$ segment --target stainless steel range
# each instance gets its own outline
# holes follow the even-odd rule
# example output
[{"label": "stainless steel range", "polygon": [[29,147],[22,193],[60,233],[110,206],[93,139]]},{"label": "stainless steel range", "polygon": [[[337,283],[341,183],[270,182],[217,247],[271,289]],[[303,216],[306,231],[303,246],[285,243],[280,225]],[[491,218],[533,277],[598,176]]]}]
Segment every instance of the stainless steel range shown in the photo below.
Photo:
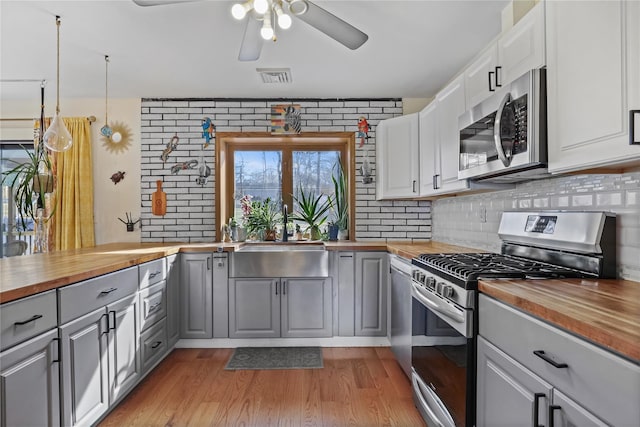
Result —
[{"label": "stainless steel range", "polygon": [[501,254],[487,253],[423,254],[412,260],[412,383],[415,403],[429,426],[475,426],[475,345],[478,319],[475,313],[478,279],[507,278],[538,279],[584,277],[616,277],[615,216],[602,212],[547,211],[543,212],[503,212],[498,233],[502,241]]}]

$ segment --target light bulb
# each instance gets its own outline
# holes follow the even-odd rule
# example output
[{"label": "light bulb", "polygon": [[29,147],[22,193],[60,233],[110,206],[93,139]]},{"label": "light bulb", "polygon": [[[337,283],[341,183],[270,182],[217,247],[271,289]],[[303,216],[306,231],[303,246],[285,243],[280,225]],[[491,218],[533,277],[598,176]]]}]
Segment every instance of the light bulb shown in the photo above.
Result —
[{"label": "light bulb", "polygon": [[43,141],[46,147],[52,151],[61,152],[68,150],[72,145],[73,141],[71,135],[65,125],[62,118],[56,113],[49,127],[43,137]]},{"label": "light bulb", "polygon": [[250,2],[246,2],[244,3],[238,3],[234,4],[231,10],[232,15],[235,19],[240,20],[241,20],[245,17],[247,12],[251,6],[250,7]]},{"label": "light bulb", "polygon": [[122,136],[121,133],[116,131],[112,134],[111,139],[113,142],[118,143],[122,140]]},{"label": "light bulb", "polygon": [[268,0],[255,0],[254,3],[254,8],[257,13],[261,14],[265,14],[269,8],[269,4]]},{"label": "light bulb", "polygon": [[279,14],[277,19],[278,25],[281,29],[285,29],[285,30],[290,28],[292,24],[292,20],[290,16],[286,14],[283,13]]},{"label": "light bulb", "polygon": [[263,25],[260,32],[261,35],[264,40],[272,40],[274,35],[274,31],[271,25],[270,21],[271,20],[266,18],[266,14],[265,17]]}]

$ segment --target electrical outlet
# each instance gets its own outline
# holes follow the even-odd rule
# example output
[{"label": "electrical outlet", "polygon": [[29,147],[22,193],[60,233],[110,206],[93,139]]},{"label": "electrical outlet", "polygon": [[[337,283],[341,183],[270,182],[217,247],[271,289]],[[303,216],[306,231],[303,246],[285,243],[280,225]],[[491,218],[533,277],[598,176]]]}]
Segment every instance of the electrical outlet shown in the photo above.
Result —
[{"label": "electrical outlet", "polygon": [[482,206],[479,209],[478,216],[481,223],[486,223],[487,221],[487,216],[486,207]]}]

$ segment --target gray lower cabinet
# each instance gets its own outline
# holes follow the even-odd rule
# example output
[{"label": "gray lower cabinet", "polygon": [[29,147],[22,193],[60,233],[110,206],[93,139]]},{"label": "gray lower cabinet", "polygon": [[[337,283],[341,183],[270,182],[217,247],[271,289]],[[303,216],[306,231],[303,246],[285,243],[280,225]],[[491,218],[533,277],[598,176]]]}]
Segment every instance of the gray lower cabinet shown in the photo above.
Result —
[{"label": "gray lower cabinet", "polygon": [[212,309],[213,305],[212,290],[213,281],[212,268],[212,253],[181,254],[180,271],[180,338],[203,339],[213,337],[213,320]]},{"label": "gray lower cabinet", "polygon": [[388,262],[388,256],[386,252],[355,252],[355,336],[387,336],[387,291],[389,271]]},{"label": "gray lower cabinet", "polygon": [[141,377],[141,360],[138,348],[138,340],[140,328],[138,321],[140,308],[135,294],[107,306],[108,322],[109,327],[108,342],[109,382],[109,399],[110,405],[114,404],[118,399],[126,395],[137,383]]},{"label": "gray lower cabinet", "polygon": [[60,426],[60,401],[58,347],[58,329],[53,329],[1,353],[0,354],[0,382],[1,386],[0,401],[0,426],[4,427],[15,426]]},{"label": "gray lower cabinet", "polygon": [[166,311],[167,335],[168,347],[173,347],[179,339],[180,333],[180,307],[179,303],[180,277],[180,263],[178,255],[172,255],[167,257],[166,262],[167,268],[166,291]]},{"label": "gray lower cabinet", "polygon": [[63,398],[62,413],[62,421],[65,426],[78,426],[91,425],[101,417],[109,408],[108,349],[108,317],[105,309],[101,308],[60,326],[61,368]]},{"label": "gray lower cabinet", "polygon": [[636,426],[640,417],[640,407],[628,402],[640,402],[640,366],[521,311],[480,293],[478,301],[479,334],[477,352],[477,426],[499,426],[538,425],[567,427],[576,426]]},{"label": "gray lower cabinet", "polygon": [[229,321],[230,337],[235,338],[311,337],[330,337],[332,333],[332,301],[331,278],[250,278],[248,279],[230,279],[229,284]]}]

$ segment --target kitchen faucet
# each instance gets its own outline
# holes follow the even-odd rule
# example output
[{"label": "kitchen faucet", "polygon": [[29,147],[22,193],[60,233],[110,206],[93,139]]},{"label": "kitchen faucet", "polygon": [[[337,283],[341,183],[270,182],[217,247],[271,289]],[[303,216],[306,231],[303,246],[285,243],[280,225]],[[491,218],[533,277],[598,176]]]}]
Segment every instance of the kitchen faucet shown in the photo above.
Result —
[{"label": "kitchen faucet", "polygon": [[284,224],[282,234],[282,241],[287,243],[288,239],[288,232],[287,228],[288,218],[288,208],[287,204],[283,204],[283,220]]}]

